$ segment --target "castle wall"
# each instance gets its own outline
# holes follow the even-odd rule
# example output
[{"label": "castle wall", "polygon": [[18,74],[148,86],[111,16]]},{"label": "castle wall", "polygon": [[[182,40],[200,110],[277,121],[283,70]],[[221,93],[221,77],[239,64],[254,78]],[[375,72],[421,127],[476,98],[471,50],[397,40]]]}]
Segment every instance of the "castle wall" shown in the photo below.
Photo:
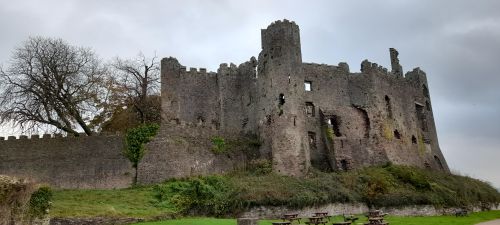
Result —
[{"label": "castle wall", "polygon": [[219,90],[217,80],[217,74],[212,72],[208,72],[204,69],[190,68],[187,72],[185,67],[178,63],[177,59],[171,58],[164,58],[162,62],[162,109],[164,113],[162,113],[162,119],[166,121],[175,121],[178,123],[183,122],[208,125],[218,129],[220,125],[219,114]]},{"label": "castle wall", "polygon": [[[195,68],[186,72],[183,66],[174,58],[167,58],[162,60],[162,121],[161,128],[158,134],[147,146],[147,151],[138,168],[138,182],[144,184],[159,182],[172,178],[222,173],[245,167],[253,149],[245,144],[245,140],[256,133],[255,111],[256,81],[255,67],[256,63],[254,58],[238,66],[234,65],[221,64],[217,73],[207,72],[203,69],[195,72]],[[227,151],[215,154],[213,150],[213,138],[222,138],[226,144]]]},{"label": "castle wall", "polygon": [[11,137],[7,140],[0,140],[0,174],[4,174],[21,178],[29,178],[39,183],[47,183],[54,187],[61,188],[122,188],[129,187],[132,182],[134,171],[131,164],[128,159],[123,156],[123,138],[119,136],[62,137],[51,138],[46,136],[39,139],[37,135],[33,135],[29,140],[26,136],[21,136],[21,139],[14,139]]},{"label": "castle wall", "polygon": [[235,146],[229,146],[234,139],[230,138],[226,135],[222,135],[229,151],[221,153],[214,153],[212,150],[213,146],[212,139],[214,136],[214,132],[213,128],[186,124],[182,125],[172,124],[168,125],[164,124],[159,133],[154,140],[147,144],[147,152],[138,167],[138,183],[145,184],[157,183],[169,179],[200,175],[219,174],[231,171],[240,168],[245,168],[247,160],[247,156],[251,151],[243,145]]}]

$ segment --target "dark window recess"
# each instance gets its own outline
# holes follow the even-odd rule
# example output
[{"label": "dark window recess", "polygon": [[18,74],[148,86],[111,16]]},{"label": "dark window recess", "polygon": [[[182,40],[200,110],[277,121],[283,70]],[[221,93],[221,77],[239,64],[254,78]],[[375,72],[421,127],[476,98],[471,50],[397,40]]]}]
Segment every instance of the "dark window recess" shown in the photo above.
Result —
[{"label": "dark window recess", "polygon": [[388,115],[389,118],[393,118],[392,107],[390,98],[386,95],[385,96],[385,100],[386,108]]},{"label": "dark window recess", "polygon": [[425,102],[426,108],[428,111],[431,111],[431,106],[429,102],[430,101],[427,101]]},{"label": "dark window recess", "polygon": [[394,137],[397,139],[401,139],[401,135],[397,129],[395,130],[394,131]]},{"label": "dark window recess", "polygon": [[333,132],[336,137],[338,137],[342,136],[341,131],[340,133],[340,128],[341,120],[339,116],[335,115],[332,115],[328,120],[328,122],[332,127]]},{"label": "dark window recess", "polygon": [[424,83],[423,88],[423,95],[428,98],[429,98],[429,91],[426,85]]},{"label": "dark window recess", "polygon": [[434,158],[436,162],[441,170],[444,170],[444,167],[439,157],[435,155]]},{"label": "dark window recess", "polygon": [[306,115],[310,117],[314,117],[315,115],[315,108],[313,103],[311,102],[306,102]]},{"label": "dark window recess", "polygon": [[416,104],[415,105],[417,117],[419,124],[420,127],[422,131],[426,132],[428,129],[427,125],[426,118],[424,111],[424,107],[422,105]]},{"label": "dark window recess", "polygon": [[364,136],[365,138],[369,138],[370,134],[370,120],[368,114],[366,110],[362,108],[354,106],[357,110],[361,113],[364,120],[364,124],[363,122],[364,128]]},{"label": "dark window recess", "polygon": [[279,94],[279,105],[281,106],[285,104],[285,98],[284,94],[280,93],[282,94]]},{"label": "dark window recess", "polygon": [[348,164],[347,160],[343,159],[340,161],[340,164],[341,170],[346,171],[349,169],[349,162]]},{"label": "dark window recess", "polygon": [[312,149],[316,149],[317,145],[316,144],[316,133],[312,132],[308,132],[309,144],[310,148]]},{"label": "dark window recess", "polygon": [[417,142],[417,140],[415,136],[413,134],[411,140],[413,144],[416,144]]}]

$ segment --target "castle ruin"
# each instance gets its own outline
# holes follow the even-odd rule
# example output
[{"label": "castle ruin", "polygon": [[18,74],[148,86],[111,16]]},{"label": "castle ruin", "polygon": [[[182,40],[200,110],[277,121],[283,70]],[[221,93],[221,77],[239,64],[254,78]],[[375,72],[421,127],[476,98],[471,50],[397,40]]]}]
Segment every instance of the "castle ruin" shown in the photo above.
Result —
[{"label": "castle ruin", "polygon": [[[216,73],[194,68],[187,69],[174,58],[164,58],[161,62],[162,90],[162,129],[142,165],[143,173],[155,171],[154,175],[162,178],[208,172],[218,172],[207,168],[214,166],[221,171],[235,167],[235,159],[229,160],[198,153],[210,147],[210,137],[219,136],[229,138],[256,135],[260,140],[259,157],[270,160],[275,172],[295,176],[303,175],[312,167],[323,171],[346,170],[367,166],[384,164],[389,162],[439,170],[450,171],[439,147],[434,121],[426,76],[418,67],[404,74],[395,49],[390,48],[391,71],[366,60],[361,63],[361,72],[351,72],[347,63],[340,63],[336,66],[302,62],[299,26],[292,22],[284,20],[275,22],[261,31],[262,47],[258,59],[253,58],[237,66],[233,64],[221,64]],[[189,160],[176,163],[168,160],[171,155],[188,154],[183,157]],[[145,179],[146,184],[156,178]],[[165,172],[158,172],[160,167]]]},{"label": "castle ruin", "polygon": [[[159,133],[147,146],[147,151],[138,166],[138,182],[144,184],[161,182],[169,178],[222,173],[249,166],[255,161],[271,162],[274,171],[285,175],[302,176],[313,168],[323,171],[338,171],[388,163],[400,164],[445,171],[449,169],[439,147],[433,115],[426,74],[418,68],[404,74],[395,49],[390,48],[391,71],[366,60],[361,63],[361,72],[351,72],[347,63],[340,63],[336,66],[302,62],[299,27],[292,21],[277,21],[261,31],[262,47],[258,59],[252,58],[238,66],[231,64],[221,64],[217,72],[209,72],[205,69],[185,68],[174,58],[165,58],[161,61],[162,123]],[[97,136],[76,138],[46,135],[33,135],[7,138],[0,137],[0,174],[29,178],[61,188],[115,188],[128,187],[132,182],[134,172],[129,161],[123,155],[123,136]],[[224,144],[219,151],[214,151],[214,139]]]}]

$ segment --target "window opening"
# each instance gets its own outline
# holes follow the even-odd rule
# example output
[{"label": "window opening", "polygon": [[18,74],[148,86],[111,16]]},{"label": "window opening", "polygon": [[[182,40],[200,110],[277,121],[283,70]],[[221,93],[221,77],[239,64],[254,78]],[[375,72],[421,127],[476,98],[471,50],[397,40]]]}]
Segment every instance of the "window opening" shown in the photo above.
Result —
[{"label": "window opening", "polygon": [[312,132],[308,132],[309,141],[309,145],[311,149],[316,149],[316,133]]},{"label": "window opening", "polygon": [[315,115],[315,108],[313,103],[311,102],[306,102],[306,115],[310,117],[314,117]]},{"label": "window opening", "polygon": [[305,92],[306,91],[312,91],[312,82],[310,81],[304,81]]}]

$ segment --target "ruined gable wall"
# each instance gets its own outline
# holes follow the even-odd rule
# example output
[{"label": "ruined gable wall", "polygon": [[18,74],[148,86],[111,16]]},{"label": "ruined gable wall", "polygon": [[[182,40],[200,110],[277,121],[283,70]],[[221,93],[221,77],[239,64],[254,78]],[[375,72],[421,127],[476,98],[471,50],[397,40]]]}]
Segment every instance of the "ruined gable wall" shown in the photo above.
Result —
[{"label": "ruined gable wall", "polygon": [[25,135],[18,139],[0,140],[0,174],[24,178],[29,178],[39,183],[47,183],[54,187],[61,188],[122,188],[129,187],[132,182],[134,171],[131,164],[128,159],[123,156],[123,138],[119,136],[61,137],[50,138],[50,135],[39,139],[38,135],[33,135],[29,140]]},{"label": "ruined gable wall", "polygon": [[[424,110],[424,113],[427,118],[422,122],[416,111],[416,103],[425,106],[425,101],[430,101],[429,98],[424,96],[421,86],[427,81],[423,79],[418,79],[406,78],[401,75],[392,73],[381,67],[376,64],[365,61],[362,65],[362,74],[370,77],[371,91],[372,89],[368,103],[368,114],[375,115],[371,121],[373,137],[370,145],[375,149],[383,150],[387,156],[389,161],[399,164],[411,165],[421,167],[429,167],[437,169],[441,169],[435,162],[434,155],[442,156],[437,143],[437,137],[425,138],[436,132],[433,123],[432,114],[431,110]],[[423,130],[421,123],[425,123],[426,128]],[[444,158],[439,159],[445,164]],[[443,169],[449,170],[444,164]]]},{"label": "ruined gable wall", "polygon": [[[306,101],[313,102],[317,112],[321,111],[324,117],[308,117],[307,126],[309,131],[315,132],[317,137],[317,148],[311,150],[311,160],[313,165],[320,169],[325,168],[327,162],[325,156],[334,157],[328,159],[330,166],[334,169],[342,169],[342,161],[346,161],[348,169],[376,164],[387,161],[384,151],[374,149],[369,145],[371,134],[370,114],[365,111],[371,94],[371,80],[359,74],[350,74],[348,65],[340,62],[339,66],[335,66],[314,64],[304,64],[305,80],[312,82],[312,91],[304,93]],[[332,142],[332,146],[328,146],[328,137],[324,136],[325,126],[333,131],[331,135]],[[333,150],[333,154],[327,152]]]},{"label": "ruined gable wall", "polygon": [[249,61],[241,64],[237,67],[233,64],[221,64],[218,70],[218,84],[219,92],[220,112],[221,130],[226,133],[233,134],[255,134],[256,128],[255,116],[256,96],[256,73],[255,69],[256,65],[256,61],[254,57]]}]

